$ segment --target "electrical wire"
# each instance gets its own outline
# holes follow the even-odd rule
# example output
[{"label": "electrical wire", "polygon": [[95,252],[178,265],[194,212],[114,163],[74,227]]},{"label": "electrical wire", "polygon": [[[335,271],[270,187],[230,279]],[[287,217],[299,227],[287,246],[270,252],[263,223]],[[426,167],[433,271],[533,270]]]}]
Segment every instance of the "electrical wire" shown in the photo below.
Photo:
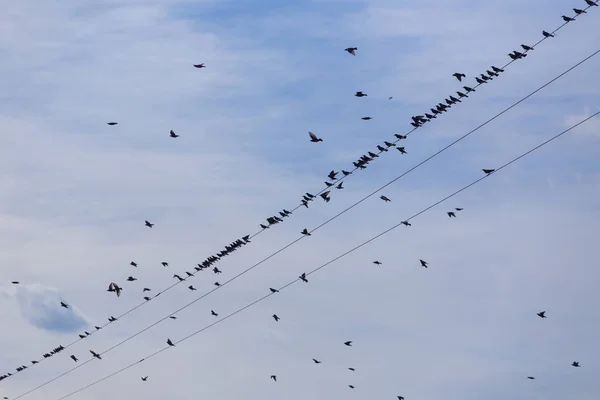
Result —
[{"label": "electrical wire", "polygon": [[[329,261],[310,271],[305,273],[307,277],[332,264],[348,255],[394,230],[404,223],[412,220],[449,199],[459,194],[530,154],[600,114],[600,110],[593,114],[541,143],[516,157],[496,169],[493,173],[487,174],[479,178],[448,195],[393,226],[350,249]],[[108,375],[69,393],[55,400],[63,400],[83,391],[93,386],[129,369],[136,365],[149,359],[159,354],[173,346],[167,346],[150,354],[137,362],[128,365]],[[214,322],[213,322],[173,343],[177,345],[238,314],[247,309],[272,296],[277,293],[269,293],[261,297]],[[278,288],[279,292],[300,281],[299,277]],[[13,398],[18,399],[24,395]]]}]

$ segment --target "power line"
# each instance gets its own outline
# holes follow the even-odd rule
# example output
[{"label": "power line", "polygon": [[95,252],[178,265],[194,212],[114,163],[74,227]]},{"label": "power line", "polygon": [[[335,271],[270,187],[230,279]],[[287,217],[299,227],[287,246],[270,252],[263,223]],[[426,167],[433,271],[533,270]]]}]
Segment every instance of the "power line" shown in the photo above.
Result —
[{"label": "power line", "polygon": [[[472,133],[482,127],[518,104],[517,102],[514,105],[484,123],[473,131],[457,140],[409,170],[399,177],[396,180],[411,172],[415,169],[427,162]],[[278,254],[302,239],[301,237],[261,261],[249,269],[242,272],[242,274],[236,276],[232,279],[226,282],[227,283],[234,279],[244,274],[248,271],[259,265]],[[395,180],[382,187],[367,197],[362,199],[331,219],[311,231],[312,232],[332,221],[347,211],[352,208],[395,181]],[[145,301],[138,304],[116,317],[116,321],[132,313],[147,303],[149,301]],[[151,300],[168,291],[184,281],[177,281],[156,294],[150,297]],[[63,350],[72,346],[84,339],[85,338],[79,338],[64,346],[62,346]],[[553,34],[557,32],[572,21],[567,21],[551,32]],[[264,232],[267,229],[261,229],[261,230],[249,236],[249,239],[252,239]],[[534,48],[544,41],[548,39],[545,35],[543,38],[530,47]],[[31,364],[29,366],[37,365],[49,358],[44,357]],[[501,67],[501,69],[505,69],[517,60],[511,59],[510,61]],[[347,179],[350,175],[333,180],[331,181],[334,184],[342,180]],[[0,379],[0,382],[5,379],[15,375],[26,370],[27,369],[22,369],[3,379]],[[101,330],[114,322],[115,321],[109,321],[100,326]],[[407,137],[418,128],[414,128],[404,134],[403,136]],[[319,191],[316,195],[322,194],[330,188],[326,187]],[[302,203],[294,208],[292,208],[292,213],[302,207]],[[361,168],[356,167],[349,172],[352,174]],[[90,336],[101,331],[97,329],[97,330],[90,332]],[[390,143],[396,144],[402,139],[396,139]],[[475,89],[484,83],[478,83],[472,88]],[[374,154],[380,155],[385,151],[379,151]],[[526,50],[521,53],[527,54],[531,50]],[[576,19],[582,14],[578,14],[572,18]],[[583,10],[588,10],[591,6],[589,6]],[[210,290],[205,296],[213,292]],[[163,318],[159,323],[167,318]],[[84,363],[78,366],[82,366],[86,364]],[[520,100],[524,101],[527,97]],[[569,72],[571,70],[567,70],[565,73]],[[548,84],[552,83],[554,81],[550,81]],[[536,93],[534,91],[530,96]]]},{"label": "power line", "polygon": [[[331,222],[352,209],[377,193],[429,161],[456,144],[507,112],[538,92],[542,90],[571,71],[575,69],[599,53],[600,53],[600,48],[588,56],[530,93],[465,134],[446,146],[390,181],[319,225],[310,231],[312,233]],[[132,339],[149,330],[175,314],[187,308],[201,300],[252,270],[271,258],[292,246],[307,236],[302,235],[285,246],[274,252],[265,258],[239,273],[215,288],[207,292],[167,315],[137,332],[131,335],[102,352],[101,354],[105,354],[124,344]],[[94,358],[90,358],[89,360],[76,366],[45,382],[15,398],[15,400],[35,391],[57,380],[82,367]]]},{"label": "power line", "polygon": [[[305,274],[308,276],[313,274],[348,255],[394,230],[403,224],[419,216],[442,203],[466,190],[487,178],[530,154],[600,114],[600,110],[593,114],[550,138],[516,157],[499,167],[492,173],[483,176],[450,194],[393,226],[350,249],[338,256]],[[87,389],[120,373],[169,349],[172,346],[166,346],[136,362],[128,365],[79,389],[71,392],[57,399],[58,400],[63,400]],[[214,322],[184,337],[178,341],[174,342],[175,346],[238,314],[275,294],[276,293],[268,293],[241,308]],[[300,278],[296,278],[278,289],[280,291],[300,281]],[[14,397],[15,400],[23,396]]]}]

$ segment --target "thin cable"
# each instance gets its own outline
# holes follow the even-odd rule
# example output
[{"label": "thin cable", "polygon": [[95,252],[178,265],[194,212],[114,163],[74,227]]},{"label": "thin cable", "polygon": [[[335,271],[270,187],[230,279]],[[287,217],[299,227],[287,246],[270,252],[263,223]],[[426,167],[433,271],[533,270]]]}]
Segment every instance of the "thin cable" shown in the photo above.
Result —
[{"label": "thin cable", "polygon": [[[280,252],[286,249],[294,244],[303,238],[301,237],[268,257],[260,262],[249,269],[243,272],[242,275],[248,271],[261,264]],[[149,301],[144,301],[123,313],[115,318],[118,320],[132,313],[147,303]],[[456,143],[464,138],[464,137],[453,143],[452,144],[436,153],[431,157],[414,167],[396,180],[400,178],[436,156],[443,151],[452,146]],[[159,292],[155,295],[150,297],[152,301],[158,296],[170,290],[174,287],[178,285],[184,281],[177,281],[166,288]],[[311,232],[316,230],[323,226],[355,206],[367,199],[365,198],[360,201],[352,206],[348,209],[337,215],[333,218],[320,225]],[[340,180],[348,179],[351,174],[360,169],[359,167],[355,167],[355,168],[351,170],[349,175],[339,178],[332,180],[332,184],[338,183]],[[64,346],[63,345],[63,350],[72,346],[84,339],[85,338],[79,338]],[[264,232],[267,229],[263,229],[250,236],[249,240],[250,239],[254,238]],[[39,359],[36,363],[31,363],[27,369],[33,365],[37,365],[42,362],[52,357]],[[557,32],[570,22],[565,22],[553,31],[551,33],[553,34]],[[537,42],[531,47],[534,48],[544,41],[548,39],[547,37],[543,37],[542,39]],[[113,323],[115,321],[110,321],[99,326],[102,329]],[[512,60],[507,63],[500,69],[504,69],[516,61],[517,60]],[[21,372],[25,371],[25,369],[21,370],[22,371],[17,371],[11,375],[1,380],[0,381],[7,379]],[[403,136],[407,137],[418,128],[414,128],[404,134]],[[329,186],[317,192],[316,196],[323,193],[329,189]],[[392,181],[387,185],[382,187],[378,190],[367,197],[367,198],[384,188],[396,181]],[[302,207],[302,203],[291,210],[292,213]],[[90,336],[99,332],[101,330],[96,330],[91,332],[90,331]],[[397,139],[390,143],[396,144],[402,139]],[[483,84],[479,83],[472,88],[475,89]],[[491,121],[491,119],[481,126],[476,129],[478,129]],[[575,19],[581,15],[580,13],[572,18]],[[380,155],[384,152],[380,151],[375,154]],[[526,50],[521,53],[526,53],[531,52],[528,50]],[[583,10],[585,11],[591,7],[589,6]],[[240,276],[242,276],[237,274],[234,279]],[[207,295],[213,292],[212,291],[205,294]],[[500,114],[493,118],[500,116],[502,114]],[[81,364],[77,367],[85,365]],[[524,97],[521,101],[526,99]],[[194,276],[197,274],[191,274]],[[505,113],[508,109],[504,111]],[[541,88],[537,90],[541,90]]]},{"label": "thin cable", "polygon": [[[310,232],[314,232],[341,216],[377,193],[429,161],[491,122],[528,98],[540,91],[590,59],[600,52],[600,48],[593,53],[577,63],[554,78],[487,120],[451,143],[382,186],[314,228]],[[307,236],[303,235],[246,269],[242,271],[220,285],[193,300],[148,326],[117,343],[100,354],[103,355],[111,351],[152,328],[173,315],[191,306],[201,300],[252,270],[271,258],[287,249]],[[17,399],[37,390],[79,368],[87,363],[83,363],[76,366],[52,379],[41,384],[27,392],[15,398]]]},{"label": "thin cable", "polygon": [[[466,190],[487,178],[537,150],[600,114],[600,111],[597,112],[579,122],[556,135],[514,158],[496,169],[493,173],[487,174],[481,177],[432,204],[406,219],[350,249],[322,265],[306,273],[307,277],[317,272],[335,262],[396,229],[405,222],[412,220],[442,203]],[[257,299],[241,308],[214,322],[184,337],[178,341],[174,342],[175,346],[197,335],[251,307],[275,294],[276,293],[269,293]],[[58,400],[63,400],[89,388],[163,352],[173,346],[166,346],[136,362],[128,365],[112,373],[68,394],[57,399]],[[300,281],[300,278],[296,278],[278,289],[280,291]],[[15,400],[23,396],[17,396]]]}]

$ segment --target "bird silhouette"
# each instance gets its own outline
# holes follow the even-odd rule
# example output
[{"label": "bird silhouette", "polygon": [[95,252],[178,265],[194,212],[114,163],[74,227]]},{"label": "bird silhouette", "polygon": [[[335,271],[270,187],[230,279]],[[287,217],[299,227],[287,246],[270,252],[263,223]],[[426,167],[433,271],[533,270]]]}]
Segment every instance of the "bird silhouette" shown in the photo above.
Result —
[{"label": "bird silhouette", "polygon": [[579,362],[575,361],[573,362],[572,362],[571,366],[576,367],[580,367]]},{"label": "bird silhouette", "polygon": [[324,141],[323,140],[322,138],[318,138],[313,132],[309,131],[308,133],[310,137],[311,140],[310,141],[315,143],[320,142]]},{"label": "bird silhouette", "polygon": [[305,228],[300,232],[304,235],[306,236],[310,236],[312,235],[308,232],[307,228]]},{"label": "bird silhouette", "polygon": [[575,8],[573,8],[573,11],[578,15],[585,13],[587,13],[586,11],[581,9]]},{"label": "bird silhouette", "polygon": [[373,264],[378,265],[382,265],[382,263],[381,262],[376,260],[377,261],[373,261]]},{"label": "bird silhouette", "polygon": [[306,277],[306,273],[302,273],[299,277],[299,280],[300,278],[303,282],[308,283],[308,281]]},{"label": "bird silhouette", "polygon": [[19,283],[19,281],[12,281],[11,283],[15,285],[18,285]]},{"label": "bird silhouette", "polygon": [[351,367],[349,367],[348,370],[353,371],[355,371],[355,368]]},{"label": "bird silhouette", "polygon": [[419,261],[420,261],[422,267],[427,268],[428,268],[428,263],[425,261],[420,259]]},{"label": "bird silhouette", "polygon": [[588,5],[588,6],[592,7],[593,6],[598,6],[597,2],[590,0],[585,0],[585,1]]},{"label": "bird silhouette", "polygon": [[561,16],[561,17],[564,21],[568,23],[569,22],[575,21],[575,19],[564,15]]},{"label": "bird silhouette", "polygon": [[535,378],[536,377],[530,376],[528,376],[527,379],[534,380]]},{"label": "bird silhouette", "polygon": [[164,267],[168,267],[169,266],[168,262],[161,262],[161,265]]},{"label": "bird silhouette", "polygon": [[482,169],[482,170],[484,173],[489,175],[490,174],[494,172],[496,170],[494,169]]},{"label": "bird silhouette", "polygon": [[170,319],[175,320],[178,318],[175,316],[169,316]]},{"label": "bird silhouette", "polygon": [[273,314],[272,317],[277,323],[280,319],[280,317],[275,314]]},{"label": "bird silhouette", "polygon": [[117,125],[119,123],[115,122],[108,122],[107,124],[111,126]]},{"label": "bird silhouette", "polygon": [[551,33],[544,31],[542,31],[543,36],[546,38],[555,37],[555,35]]},{"label": "bird silhouette", "polygon": [[318,360],[313,358],[314,359],[312,359],[315,364],[319,364],[322,362]]},{"label": "bird silhouette", "polygon": [[211,310],[211,315],[216,316],[214,317],[218,316],[218,312],[217,314],[214,310]]},{"label": "bird silhouette", "polygon": [[131,263],[130,261],[130,265],[134,267],[138,267],[138,264],[136,262],[132,261]]},{"label": "bird silhouette", "polygon": [[360,119],[365,120],[370,120],[373,118],[368,116],[367,117],[363,117]]},{"label": "bird silhouette", "polygon": [[204,64],[205,63],[200,63],[202,64],[194,64],[192,65],[196,68],[206,68]]},{"label": "bird silhouette", "polygon": [[461,79],[466,77],[466,75],[462,73],[461,73],[454,73],[453,76],[460,82],[463,80]]},{"label": "bird silhouette", "polygon": [[175,344],[168,338],[166,342],[169,346],[175,346]]},{"label": "bird silhouette", "polygon": [[149,288],[143,288],[143,292],[151,291],[151,289]]},{"label": "bird silhouette", "polygon": [[545,314],[546,312],[547,311],[542,311],[536,314],[541,318],[547,318]]},{"label": "bird silhouette", "polygon": [[178,274],[174,274],[173,277],[173,278],[177,278],[180,282],[186,280],[184,279],[180,276]]},{"label": "bird silhouette", "polygon": [[137,280],[137,278],[130,276],[127,278],[127,281],[132,282]]},{"label": "bird silhouette", "polygon": [[356,388],[352,385],[347,385],[352,389]]},{"label": "bird silhouette", "polygon": [[171,129],[169,134],[171,138],[177,138],[181,136],[177,134],[172,130]]},{"label": "bird silhouette", "polygon": [[270,378],[271,379],[276,382],[277,380],[277,379],[276,375],[271,375]]},{"label": "bird silhouette", "polygon": [[345,51],[354,56],[357,54],[355,52],[359,49],[356,47],[350,47],[343,50],[345,50]]},{"label": "bird silhouette", "polygon": [[196,291],[197,289],[192,285],[191,285],[187,288],[192,291]]},{"label": "bird silhouette", "polygon": [[456,216],[454,212],[447,212],[447,214],[451,219],[452,217],[456,218]]},{"label": "bird silhouette", "polygon": [[69,307],[67,304],[61,301],[61,303],[60,301],[61,307],[68,309]]},{"label": "bird silhouette", "polygon": [[142,382],[143,381],[147,381],[148,377],[148,376],[144,377],[141,377]]},{"label": "bird silhouette", "polygon": [[90,352],[93,356],[94,357],[101,360],[102,359],[100,355],[100,354],[97,353],[92,350],[89,350]]},{"label": "bird silhouette", "polygon": [[152,228],[154,225],[155,224],[151,223],[147,220],[145,220],[145,226],[150,227],[148,228]]},{"label": "bird silhouette", "polygon": [[355,95],[357,97],[367,97],[367,94],[366,94],[361,91],[357,91]]},{"label": "bird silhouette", "polygon": [[384,201],[385,202],[390,202],[391,200],[387,197],[383,195],[379,197],[381,198],[380,199]]},{"label": "bird silhouette", "polygon": [[269,288],[269,290],[273,293],[277,293],[280,291],[278,290],[273,288]]},{"label": "bird silhouette", "polygon": [[78,362],[78,358],[74,355],[71,355],[70,357],[73,361]]},{"label": "bird silhouette", "polygon": [[122,289],[116,283],[112,282],[111,282],[107,291],[116,293],[117,297],[121,297],[120,296]]},{"label": "bird silhouette", "polygon": [[353,345],[351,344],[354,342],[350,341],[346,341],[345,343],[344,341],[344,345],[349,346],[349,347]]}]

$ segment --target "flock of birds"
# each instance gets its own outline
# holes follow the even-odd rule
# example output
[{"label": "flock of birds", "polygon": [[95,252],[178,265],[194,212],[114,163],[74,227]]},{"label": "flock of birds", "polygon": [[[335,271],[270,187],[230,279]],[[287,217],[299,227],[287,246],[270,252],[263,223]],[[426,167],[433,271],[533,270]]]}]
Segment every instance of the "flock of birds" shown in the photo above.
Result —
[{"label": "flock of birds", "polygon": [[[291,211],[283,209],[276,215],[267,218],[265,223],[260,224],[261,231],[253,235],[246,235],[233,241],[218,252],[208,257],[194,268],[195,272],[185,271],[185,278],[178,274],[173,274],[173,279],[177,279],[178,284],[194,276],[198,272],[211,268],[214,274],[222,274],[221,270],[214,264],[251,242],[250,239],[276,224],[283,222],[284,218],[291,216],[295,210],[303,206],[307,208],[309,203],[319,196],[327,203],[331,200],[329,188],[343,189],[343,179],[359,169],[365,169],[369,163],[391,148],[395,148],[401,154],[407,154],[405,147],[396,146],[398,142],[405,139],[413,131],[446,112],[453,106],[461,102],[479,86],[487,83],[498,77],[505,69],[492,66],[487,70],[474,78],[477,84],[473,87],[463,86],[464,92],[456,91],[456,95],[449,96],[425,113],[411,117],[413,129],[404,135],[395,134],[395,141],[384,141],[382,145],[377,145],[377,152],[369,151],[353,162],[355,168],[350,171],[344,170],[337,172],[333,169],[327,176],[329,180],[325,182],[326,188],[317,194],[305,193],[298,206]],[[94,333],[85,331],[77,335],[80,339],[66,346],[60,345],[42,355],[42,359],[30,361],[29,366],[37,364],[41,361],[63,351],[70,346]],[[508,65],[517,60],[525,58],[536,46],[521,44],[522,51],[514,51],[508,54],[512,61]],[[124,289],[118,283],[110,282],[107,291],[120,297]],[[584,0],[589,6],[585,9],[572,8],[576,17],[587,12],[590,7],[599,6],[596,1]],[[95,326],[95,333],[105,326],[119,319],[111,315],[103,326]],[[309,130],[310,141],[314,143],[324,142],[321,138]],[[467,76],[463,73],[457,72],[451,75],[462,83]],[[456,218],[456,213],[464,209],[457,207],[447,213],[448,218]],[[542,31],[543,39],[535,45],[548,38],[554,37],[554,33]],[[357,47],[349,47],[344,50],[356,57]],[[573,22],[575,18],[562,15],[565,24]],[[102,360],[101,353],[89,350],[93,357]],[[150,301],[165,291],[152,296],[143,296],[144,301]],[[144,225],[149,228],[154,228],[155,224],[145,219]],[[428,262],[420,258],[419,262],[421,267],[428,268]],[[14,374],[9,372],[0,376],[0,381],[10,377]],[[303,282],[308,283],[306,272],[298,276]],[[367,97],[368,95],[362,91],[357,91],[355,97]],[[69,304],[61,300],[59,306],[66,309],[70,308]],[[20,372],[28,368],[28,365],[20,365],[15,370]],[[177,134],[170,129],[169,138],[180,138]],[[306,228],[301,231],[301,235],[310,236],[310,231]],[[545,310],[536,314],[543,319],[547,318]],[[205,63],[192,65],[198,69],[206,68]],[[129,276],[125,281],[132,282],[139,280],[133,276]],[[80,359],[72,353],[69,357],[76,363]],[[495,169],[481,169],[486,174],[494,173]],[[385,202],[391,202],[390,198],[383,195],[379,198]],[[276,313],[271,316],[276,323],[281,319]],[[570,366],[578,368],[581,364],[574,360]],[[170,338],[165,342],[170,346],[176,346]],[[351,348],[353,341],[345,341],[344,345]],[[169,267],[169,262],[161,261],[162,267]],[[142,293],[152,292],[150,288],[144,287]],[[277,383],[277,375],[271,375],[270,379]],[[106,123],[113,127],[119,123],[113,121]],[[211,316],[218,317],[218,313],[211,309]],[[138,264],[131,260],[130,266],[137,268]],[[401,221],[404,226],[412,226],[408,221]],[[192,285],[187,287],[191,291],[198,290]],[[372,264],[382,265],[382,261],[376,260]],[[320,360],[313,358],[314,364],[321,364]],[[278,289],[268,288],[273,293],[277,293]],[[141,380],[146,382],[149,376],[143,376]],[[18,285],[20,281],[11,281],[13,285]],[[397,400],[404,400],[404,396],[397,396]],[[169,319],[176,319],[176,315],[170,315]],[[528,376],[527,379],[534,380],[535,376]],[[213,286],[221,286],[217,280]],[[351,371],[355,371],[355,367],[347,367]],[[354,385],[349,384],[350,389],[355,389]],[[364,121],[372,117],[362,117]],[[172,285],[165,290],[168,290],[176,285]],[[342,177],[337,177],[341,171]]]}]

